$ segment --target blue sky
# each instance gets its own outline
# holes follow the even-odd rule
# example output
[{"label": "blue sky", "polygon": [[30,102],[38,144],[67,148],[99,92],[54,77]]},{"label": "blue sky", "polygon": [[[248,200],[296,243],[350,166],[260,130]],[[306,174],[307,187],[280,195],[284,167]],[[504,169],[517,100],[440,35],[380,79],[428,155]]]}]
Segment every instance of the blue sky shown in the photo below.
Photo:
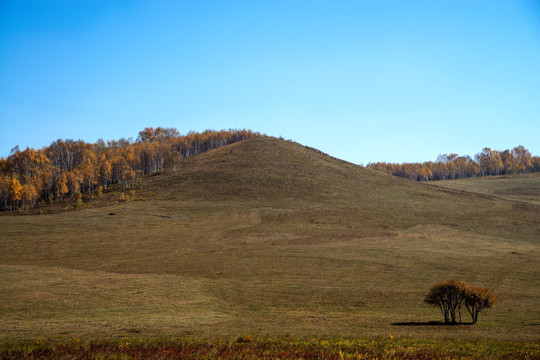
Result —
[{"label": "blue sky", "polygon": [[154,1],[23,1],[1,0],[0,11],[0,156],[7,156],[13,146],[40,148],[61,137],[90,141],[135,137],[146,126],[176,127],[181,133],[208,129],[247,128],[300,142],[354,163],[429,161],[443,153],[476,154],[484,147],[507,149],[520,144],[540,156],[540,3],[536,1],[505,0],[347,1],[338,0]]}]

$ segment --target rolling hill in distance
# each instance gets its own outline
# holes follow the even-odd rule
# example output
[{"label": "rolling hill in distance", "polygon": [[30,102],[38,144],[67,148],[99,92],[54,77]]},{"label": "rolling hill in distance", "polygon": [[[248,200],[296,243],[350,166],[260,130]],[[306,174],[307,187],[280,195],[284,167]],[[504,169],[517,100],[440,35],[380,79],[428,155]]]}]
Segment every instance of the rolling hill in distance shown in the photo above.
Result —
[{"label": "rolling hill in distance", "polygon": [[[467,181],[477,184],[481,179],[460,180],[463,187],[408,181],[351,164],[290,141],[262,136],[183,159],[174,171],[146,177],[126,202],[117,201],[123,192],[117,188],[73,211],[16,216],[7,214],[0,215],[0,334],[1,340],[66,337],[102,338],[184,336],[233,338],[242,334],[313,336],[330,335],[353,336],[395,336],[427,338],[540,341],[540,207],[535,199],[509,198],[467,187]],[[496,307],[481,313],[477,325],[448,327],[427,324],[441,319],[438,310],[423,304],[423,297],[434,283],[454,278],[492,289],[499,301]],[[531,176],[509,189],[530,188],[533,196],[540,177]]]}]

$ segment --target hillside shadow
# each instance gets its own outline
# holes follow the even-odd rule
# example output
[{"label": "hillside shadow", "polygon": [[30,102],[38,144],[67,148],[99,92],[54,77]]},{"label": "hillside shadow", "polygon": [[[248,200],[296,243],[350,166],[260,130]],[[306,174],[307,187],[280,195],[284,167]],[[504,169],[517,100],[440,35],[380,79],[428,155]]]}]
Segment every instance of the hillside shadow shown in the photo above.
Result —
[{"label": "hillside shadow", "polygon": [[397,326],[465,326],[472,325],[472,323],[446,323],[439,321],[427,321],[423,322],[399,322],[393,323],[390,325]]}]

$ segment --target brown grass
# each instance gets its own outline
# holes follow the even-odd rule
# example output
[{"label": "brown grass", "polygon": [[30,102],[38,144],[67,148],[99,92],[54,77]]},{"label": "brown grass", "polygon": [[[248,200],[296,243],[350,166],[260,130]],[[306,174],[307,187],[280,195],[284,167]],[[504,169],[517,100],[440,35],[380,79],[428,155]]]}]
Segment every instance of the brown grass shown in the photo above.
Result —
[{"label": "brown grass", "polygon": [[492,196],[510,200],[530,203],[536,205],[540,205],[540,173],[533,173],[531,174],[526,174],[510,176],[496,176],[455,180],[441,181],[435,181],[430,183],[447,188],[464,191],[468,191]]},{"label": "brown grass", "polygon": [[[91,338],[187,336],[232,338],[241,334],[309,336],[313,335],[374,336],[393,335],[422,338],[510,339],[539,341],[540,311],[540,208],[534,205],[517,208],[513,202],[441,189],[384,175],[330,157],[294,143],[275,139],[260,139],[237,144],[184,160],[176,172],[147,178],[137,192],[138,200],[61,213],[21,216],[0,216],[0,338],[6,340],[73,336]],[[423,296],[435,282],[453,278],[491,288],[500,300],[497,306],[480,314],[479,323],[473,326],[398,326],[394,323],[440,321],[438,310],[422,304]]]}]

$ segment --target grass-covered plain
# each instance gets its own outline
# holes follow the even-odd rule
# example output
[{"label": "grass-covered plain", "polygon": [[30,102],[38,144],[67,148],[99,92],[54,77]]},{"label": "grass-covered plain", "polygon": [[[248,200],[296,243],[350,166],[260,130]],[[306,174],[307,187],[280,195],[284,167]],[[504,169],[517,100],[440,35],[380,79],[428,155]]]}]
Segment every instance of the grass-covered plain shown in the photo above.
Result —
[{"label": "grass-covered plain", "polygon": [[495,176],[453,180],[437,181],[431,183],[451,189],[469,191],[511,200],[531,203],[536,205],[540,205],[540,173],[533,173],[510,176]]},{"label": "grass-covered plain", "polygon": [[[183,161],[176,172],[146,178],[127,202],[109,201],[121,198],[118,191],[103,195],[109,202],[86,200],[76,211],[45,213],[36,215],[0,215],[0,341],[8,347],[42,338],[47,345],[79,338],[94,344],[107,341],[111,349],[126,336],[145,347],[143,339],[193,338],[198,340],[221,338],[231,342],[243,333],[273,341],[286,334],[294,338],[342,336],[351,339],[382,339],[391,334],[400,341],[481,344],[511,344],[515,346],[536,346],[540,340],[540,206],[523,203],[394,178],[340,161],[293,143],[275,139],[258,139],[221,148]],[[482,312],[476,325],[444,326],[432,322],[442,320],[438,309],[423,305],[423,296],[434,283],[454,278],[490,288],[500,300],[495,308]]]}]

